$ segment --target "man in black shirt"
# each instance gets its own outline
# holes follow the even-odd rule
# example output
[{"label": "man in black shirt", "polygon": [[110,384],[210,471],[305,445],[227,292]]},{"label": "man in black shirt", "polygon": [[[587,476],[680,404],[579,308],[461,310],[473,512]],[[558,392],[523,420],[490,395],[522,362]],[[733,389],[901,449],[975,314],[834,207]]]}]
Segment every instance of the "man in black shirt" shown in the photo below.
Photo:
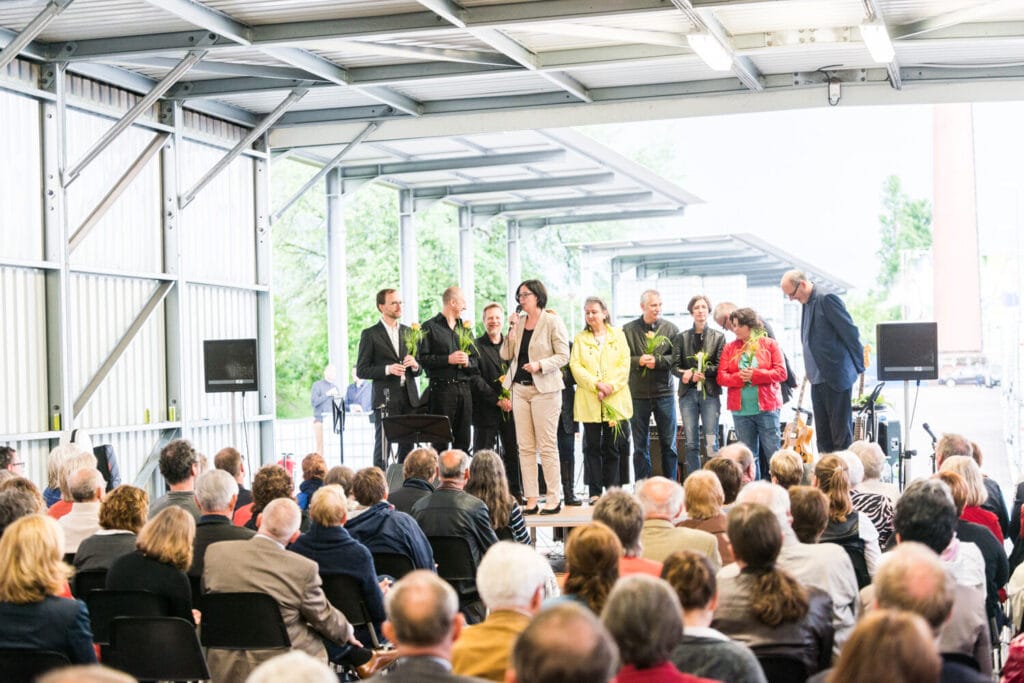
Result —
[{"label": "man in black shirt", "polygon": [[473,451],[488,449],[500,452],[504,463],[510,491],[513,496],[520,500],[523,494],[515,427],[510,396],[503,399],[501,381],[507,370],[509,364],[500,358],[500,348],[503,342],[502,327],[504,320],[503,309],[499,303],[488,303],[483,310],[485,333],[476,339],[476,350],[479,355],[479,374],[473,380]]},{"label": "man in black shirt", "polygon": [[[445,290],[442,299],[443,307],[440,313],[423,324],[423,338],[420,345],[419,360],[429,379],[429,409],[431,414],[448,416],[453,436],[452,448],[468,452],[470,448],[470,428],[472,421],[472,400],[470,384],[474,376],[479,375],[478,352],[470,345],[463,351],[459,340],[467,336],[473,341],[472,323],[462,321],[461,315],[465,308],[465,298],[460,288],[453,286]],[[436,443],[432,446],[439,452],[446,450],[448,443]]]}]

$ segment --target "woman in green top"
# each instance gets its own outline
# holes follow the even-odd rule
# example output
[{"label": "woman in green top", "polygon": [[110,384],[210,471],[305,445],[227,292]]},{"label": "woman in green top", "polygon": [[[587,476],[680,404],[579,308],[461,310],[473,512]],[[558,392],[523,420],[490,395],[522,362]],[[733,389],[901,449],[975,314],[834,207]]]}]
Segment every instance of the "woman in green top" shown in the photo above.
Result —
[{"label": "woman in green top", "polygon": [[[756,454],[763,443],[766,453],[774,453],[780,447],[779,410],[782,406],[781,383],[787,375],[782,354],[776,342],[766,335],[763,323],[751,308],[742,308],[731,312],[730,319],[736,339],[725,346],[722,352],[717,378],[719,385],[728,387],[727,408],[731,411],[738,438]],[[759,478],[768,476],[759,472]]]}]

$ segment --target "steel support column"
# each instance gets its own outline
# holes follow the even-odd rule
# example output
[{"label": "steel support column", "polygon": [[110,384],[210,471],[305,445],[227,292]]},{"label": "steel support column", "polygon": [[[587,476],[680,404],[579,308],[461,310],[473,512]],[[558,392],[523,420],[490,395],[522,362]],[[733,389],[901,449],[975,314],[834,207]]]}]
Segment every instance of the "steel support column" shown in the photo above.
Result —
[{"label": "steel support column", "polygon": [[459,285],[464,293],[466,309],[462,319],[476,322],[477,310],[475,306],[474,247],[472,216],[472,210],[469,206],[458,207],[459,229]]},{"label": "steel support column", "polygon": [[[255,222],[254,231],[256,262],[256,284],[267,289],[256,292],[257,304],[257,333],[259,377],[258,400],[258,415],[271,417],[258,422],[259,433],[260,463],[265,464],[276,462],[274,429],[276,413],[276,382],[274,352],[274,330],[271,256],[272,250],[270,206],[270,168],[268,158],[254,159],[253,170]],[[259,140],[257,147],[262,151],[268,151],[266,135]],[[243,429],[247,429],[247,425],[243,424]]]},{"label": "steel support column", "polygon": [[172,137],[162,148],[160,155],[161,171],[161,208],[163,260],[162,269],[167,278],[174,280],[175,285],[164,300],[164,319],[167,422],[172,424],[177,423],[182,433],[188,436],[193,407],[185,397],[183,385],[185,349],[183,332],[188,293],[182,261],[182,233],[178,203],[178,190],[180,170],[178,151],[184,147],[183,106],[178,102],[163,102],[160,109],[160,122],[173,127]]},{"label": "steel support column", "polygon": [[348,347],[348,301],[346,259],[346,229],[344,217],[344,188],[340,172],[334,168],[326,176],[327,224],[327,255],[328,287],[327,296],[328,342],[329,360],[337,366],[339,380],[347,385],[349,364],[347,351]]},{"label": "steel support column", "polygon": [[420,320],[419,305],[417,256],[417,246],[414,201],[411,189],[399,190],[399,274],[401,294],[405,303],[403,310],[403,322],[408,323]]},{"label": "steel support column", "polygon": [[521,265],[520,246],[521,230],[517,220],[511,219],[507,221],[507,288],[509,300],[508,305],[508,311],[514,311],[518,303],[516,296],[516,289],[521,279]]},{"label": "steel support column", "polygon": [[45,281],[48,430],[59,431],[73,426],[71,405],[73,400],[70,379],[69,349],[74,336],[70,332],[69,302],[70,288],[69,284],[66,194],[61,178],[66,159],[66,120],[65,63],[49,63],[41,69],[41,77],[54,97],[53,101],[42,102],[41,148],[43,179],[43,202],[44,254],[46,261],[56,264],[56,268],[45,272]]}]

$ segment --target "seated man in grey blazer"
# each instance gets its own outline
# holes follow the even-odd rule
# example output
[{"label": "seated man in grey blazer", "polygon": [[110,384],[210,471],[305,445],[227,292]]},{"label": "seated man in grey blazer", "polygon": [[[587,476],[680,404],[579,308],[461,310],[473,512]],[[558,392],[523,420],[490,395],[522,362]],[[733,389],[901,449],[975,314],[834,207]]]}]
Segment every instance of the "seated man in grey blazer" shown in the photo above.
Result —
[{"label": "seated man in grey blazer", "polygon": [[[284,548],[299,535],[301,513],[294,500],[281,498],[272,501],[264,508],[259,532],[249,540],[222,541],[208,546],[202,581],[205,592],[258,592],[270,595],[277,601],[293,648],[327,662],[327,653],[322,636],[333,643],[361,645],[354,637],[352,626],[341,612],[329,603],[323,591],[317,563]],[[259,664],[280,652],[273,650],[227,650],[210,648],[207,660],[215,681],[242,681]]]},{"label": "seated man in grey blazer", "polygon": [[408,574],[391,587],[386,597],[385,606],[388,620],[383,624],[383,633],[397,648],[400,656],[385,678],[379,675],[369,679],[375,683],[436,683],[440,682],[471,683],[485,680],[451,674],[451,657],[453,645],[460,635],[464,624],[463,617],[459,612],[458,598],[453,588],[431,571],[417,570]]},{"label": "seated man in grey blazer", "polygon": [[679,484],[658,475],[643,481],[637,488],[636,495],[644,509],[644,522],[640,537],[641,557],[661,563],[676,550],[691,550],[707,557],[716,571],[721,568],[722,562],[716,539],[712,534],[704,531],[674,526],[683,513],[684,490]]}]

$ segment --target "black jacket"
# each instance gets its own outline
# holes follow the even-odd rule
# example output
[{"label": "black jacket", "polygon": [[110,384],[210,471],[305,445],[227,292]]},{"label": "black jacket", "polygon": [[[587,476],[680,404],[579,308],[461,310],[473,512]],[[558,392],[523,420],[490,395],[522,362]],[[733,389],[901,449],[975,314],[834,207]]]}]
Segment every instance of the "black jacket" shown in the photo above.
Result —
[{"label": "black jacket", "polygon": [[399,324],[399,352],[396,353],[383,322],[378,323],[362,331],[358,348],[356,369],[358,377],[372,381],[372,404],[375,410],[383,404],[386,388],[390,396],[389,415],[400,415],[404,413],[399,406],[407,402],[399,399],[400,392],[404,391],[409,406],[416,407],[421,404],[417,384],[413,378],[420,373],[407,368],[404,388],[401,384],[401,378],[387,373],[385,366],[403,361],[406,354],[405,340],[409,327]]},{"label": "black jacket", "polygon": [[[717,382],[717,372],[722,351],[725,344],[725,337],[723,333],[705,325],[703,343],[701,348],[697,349],[697,336],[693,328],[688,329],[675,336],[673,340],[673,350],[672,371],[676,376],[681,378],[684,370],[697,368],[697,364],[693,357],[699,351],[703,351],[709,354],[704,367],[706,395],[716,397],[721,395],[721,388]],[[680,397],[685,395],[692,389],[696,389],[697,384],[692,382],[686,383],[680,381],[678,393]]]},{"label": "black jacket", "polygon": [[630,349],[630,365],[629,388],[632,399],[647,399],[671,396],[673,391],[670,375],[672,364],[672,340],[678,333],[678,329],[674,324],[663,319],[656,322],[653,330],[655,334],[665,336],[669,341],[655,350],[655,368],[644,373],[638,362],[640,356],[644,354],[647,342],[646,333],[652,331],[650,326],[644,322],[642,316],[625,324],[622,329]]},{"label": "black jacket", "polygon": [[[474,427],[495,427],[501,423],[503,411],[497,406],[501,385],[499,378],[507,371],[507,363],[500,358],[501,341],[496,345],[491,342],[489,336],[485,334],[476,338],[476,350],[478,354],[479,374],[472,377],[473,404],[472,418]],[[510,412],[507,419],[511,419]]]},{"label": "black jacket", "polygon": [[[479,374],[479,351],[473,347],[468,350],[469,364],[465,367],[450,365],[447,357],[453,352],[460,350],[457,333],[450,327],[443,313],[440,313],[423,324],[422,328],[424,335],[420,345],[420,352],[417,358],[431,381],[471,380],[473,376]],[[460,320],[456,322],[456,328],[462,324]]]}]

